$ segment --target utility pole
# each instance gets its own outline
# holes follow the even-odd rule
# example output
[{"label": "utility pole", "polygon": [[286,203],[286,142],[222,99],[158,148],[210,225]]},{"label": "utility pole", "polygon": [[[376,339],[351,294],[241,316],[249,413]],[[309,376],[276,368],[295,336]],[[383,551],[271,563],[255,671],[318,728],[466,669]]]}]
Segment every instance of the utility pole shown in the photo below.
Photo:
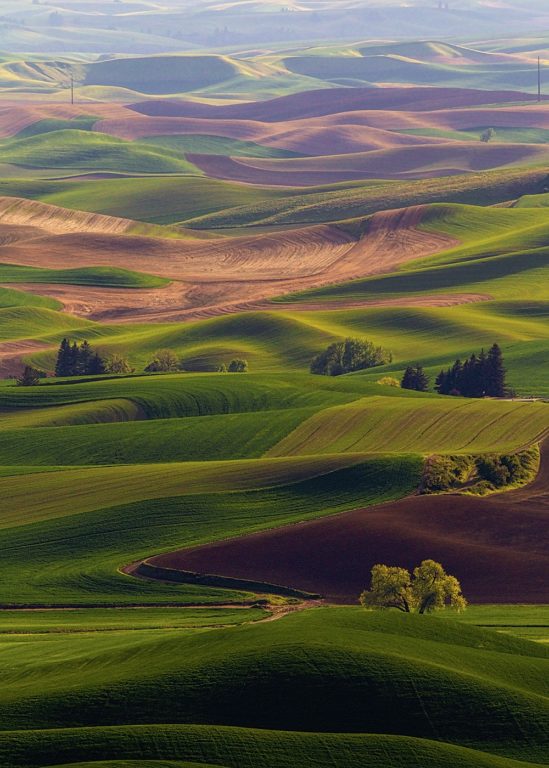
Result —
[{"label": "utility pole", "polygon": [[541,102],[541,61],[539,55],[538,58],[538,102]]}]

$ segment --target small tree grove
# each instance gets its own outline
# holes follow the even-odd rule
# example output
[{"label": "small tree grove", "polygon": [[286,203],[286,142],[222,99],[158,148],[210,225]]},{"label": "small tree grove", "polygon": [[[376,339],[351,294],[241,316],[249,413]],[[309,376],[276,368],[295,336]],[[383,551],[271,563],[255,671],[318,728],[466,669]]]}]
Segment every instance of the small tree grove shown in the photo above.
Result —
[{"label": "small tree grove", "polygon": [[330,345],[313,359],[310,366],[310,372],[314,374],[336,376],[359,370],[363,370],[392,362],[392,355],[389,351],[382,348],[365,339],[353,338],[348,338],[341,342],[336,342]]}]

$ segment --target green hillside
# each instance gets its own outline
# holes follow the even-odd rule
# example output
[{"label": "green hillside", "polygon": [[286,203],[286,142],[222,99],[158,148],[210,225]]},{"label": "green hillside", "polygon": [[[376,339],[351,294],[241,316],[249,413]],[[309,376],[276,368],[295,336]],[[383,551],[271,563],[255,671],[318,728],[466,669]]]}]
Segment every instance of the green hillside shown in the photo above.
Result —
[{"label": "green hillside", "polygon": [[130,142],[87,130],[63,129],[38,134],[23,138],[4,140],[1,146],[3,162],[32,168],[97,170],[125,172],[136,172],[140,174],[155,173],[200,173],[193,166],[181,157],[160,147],[153,147],[135,142]]},{"label": "green hillside", "polygon": [[0,281],[7,283],[48,283],[80,285],[92,285],[117,288],[155,288],[167,285],[169,281],[159,277],[117,268],[103,267],[80,268],[59,270],[41,268],[10,264],[0,264]]},{"label": "green hillside", "polygon": [[[546,683],[547,652],[543,646],[432,618],[368,614],[357,608],[308,611],[277,622],[187,635],[179,631],[102,634],[89,641],[89,636],[36,636],[24,643],[6,636],[3,641],[10,660],[11,687],[0,696],[0,708],[7,730],[0,737],[4,765],[33,765],[39,750],[42,764],[91,759],[138,758],[212,760],[222,751],[230,765],[270,766],[328,764],[328,754],[348,755],[347,765],[394,766],[405,763],[416,766],[528,766],[545,759],[547,722]],[[78,753],[74,748],[74,726],[81,727]],[[309,706],[319,689],[331,692]],[[48,648],[51,662],[44,668],[44,647]]]}]

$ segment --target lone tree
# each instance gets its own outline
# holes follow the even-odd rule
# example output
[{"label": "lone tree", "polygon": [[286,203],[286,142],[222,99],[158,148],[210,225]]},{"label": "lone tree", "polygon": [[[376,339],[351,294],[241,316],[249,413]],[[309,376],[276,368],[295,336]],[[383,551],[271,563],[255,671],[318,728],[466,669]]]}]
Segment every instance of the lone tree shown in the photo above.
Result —
[{"label": "lone tree", "polygon": [[38,386],[40,383],[40,379],[43,375],[42,372],[32,367],[27,365],[24,370],[21,376],[16,379],[17,386],[27,387],[32,386]]},{"label": "lone tree", "polygon": [[376,564],[371,571],[371,588],[362,592],[359,599],[361,604],[367,609],[384,609],[395,608],[403,612],[422,614],[450,607],[458,612],[466,608],[467,602],[461,591],[461,587],[457,578],[446,573],[442,565],[428,558],[415,568],[412,574],[405,568]]},{"label": "lone tree", "polygon": [[405,371],[401,381],[401,387],[404,389],[419,391],[424,392],[428,391],[429,385],[429,378],[420,364],[416,366],[408,366]]},{"label": "lone tree", "polygon": [[480,141],[484,143],[488,143],[493,139],[496,134],[496,132],[494,128],[487,128],[481,133],[480,137]]},{"label": "lone tree", "polygon": [[382,365],[392,361],[392,354],[380,347],[367,340],[356,338],[348,338],[341,342],[336,342],[330,345],[321,353],[314,358],[310,366],[310,372],[315,374],[335,376]]}]

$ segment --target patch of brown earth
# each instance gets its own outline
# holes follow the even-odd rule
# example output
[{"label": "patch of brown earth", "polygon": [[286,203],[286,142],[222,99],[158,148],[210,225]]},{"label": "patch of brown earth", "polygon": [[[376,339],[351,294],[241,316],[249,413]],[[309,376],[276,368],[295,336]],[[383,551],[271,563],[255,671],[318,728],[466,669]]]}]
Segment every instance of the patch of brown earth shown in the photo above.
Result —
[{"label": "patch of brown earth", "polygon": [[[114,266],[163,276],[178,282],[166,288],[153,290],[125,290],[71,286],[28,284],[27,288],[33,292],[58,298],[71,313],[102,319],[178,320],[213,314],[257,308],[257,303],[283,294],[389,271],[408,261],[453,247],[458,242],[445,235],[418,229],[426,209],[422,205],[374,214],[368,221],[367,230],[360,240],[336,226],[319,225],[261,235],[203,241],[165,239],[93,233],[50,235],[0,246],[0,262],[58,269],[89,266]],[[428,304],[434,301],[453,301],[446,296],[421,300]]]},{"label": "patch of brown earth", "polygon": [[460,579],[465,594],[473,603],[549,603],[549,442],[545,442],[539,475],[534,483],[517,491],[481,498],[456,495],[417,496],[386,504],[199,547],[156,556],[146,561],[158,566],[274,583],[321,594],[331,601],[341,603],[356,603],[360,592],[368,585],[370,568],[378,562],[411,568],[427,557],[437,560]]}]

